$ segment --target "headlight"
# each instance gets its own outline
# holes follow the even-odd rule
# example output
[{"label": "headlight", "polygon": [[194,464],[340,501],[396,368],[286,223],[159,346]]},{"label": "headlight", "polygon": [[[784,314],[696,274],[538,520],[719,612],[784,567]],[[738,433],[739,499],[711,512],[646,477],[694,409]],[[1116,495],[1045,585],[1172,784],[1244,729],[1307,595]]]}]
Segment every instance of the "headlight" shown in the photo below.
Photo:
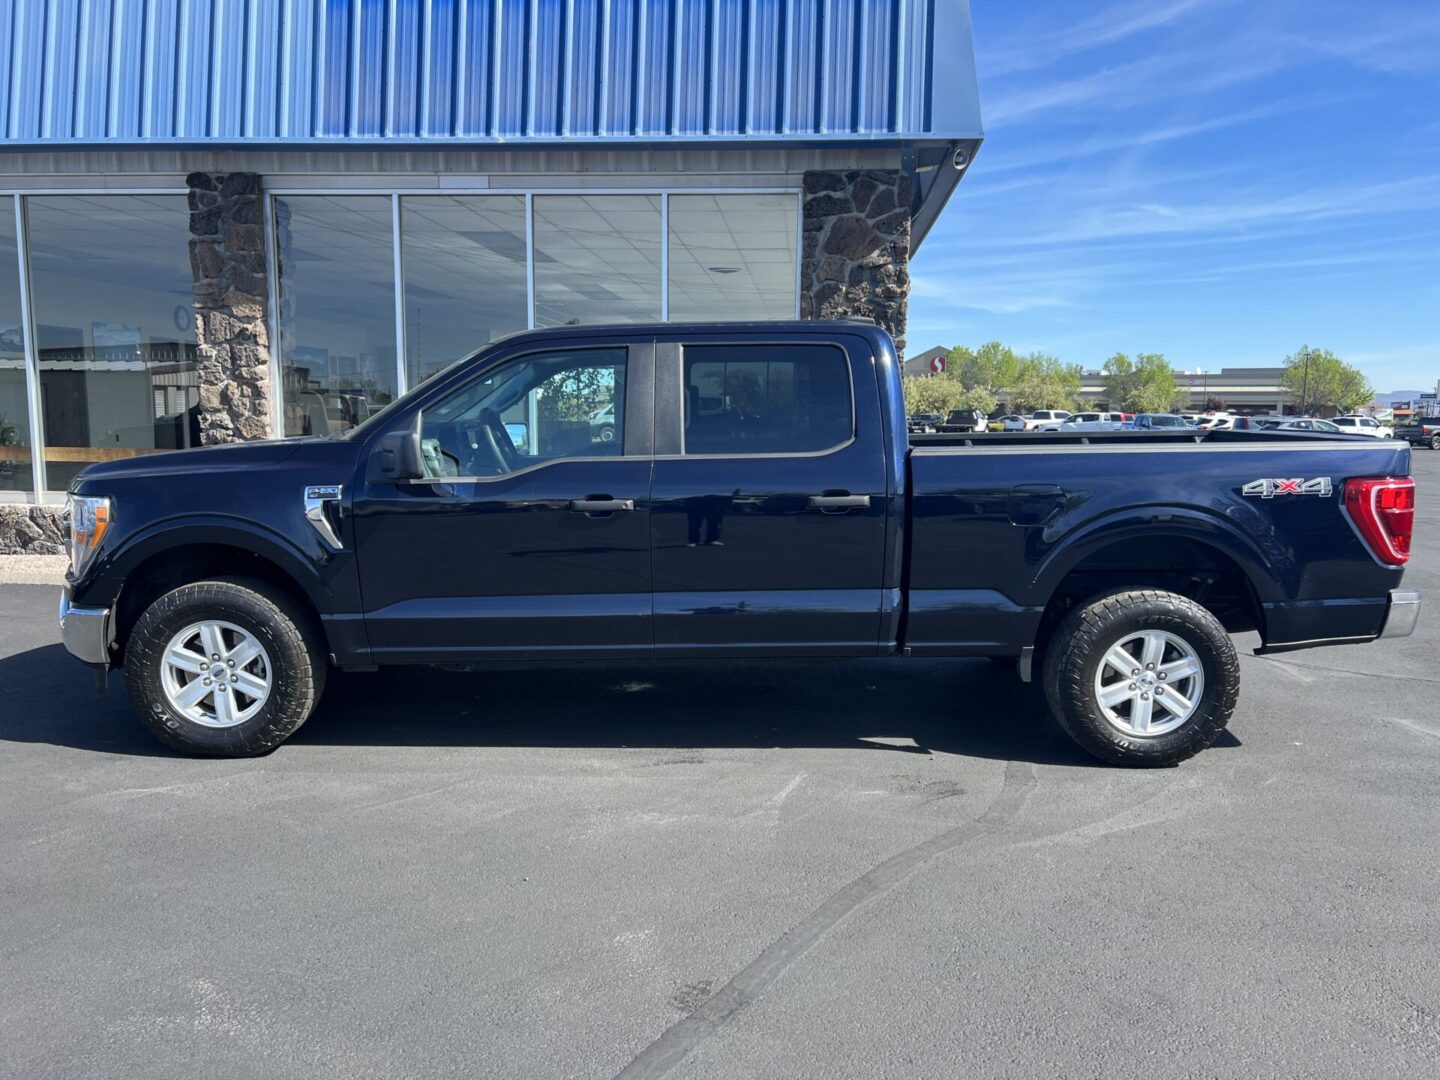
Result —
[{"label": "headlight", "polygon": [[110,498],[69,495],[67,502],[70,524],[70,562],[72,573],[78,577],[99,550],[101,543],[113,520]]}]

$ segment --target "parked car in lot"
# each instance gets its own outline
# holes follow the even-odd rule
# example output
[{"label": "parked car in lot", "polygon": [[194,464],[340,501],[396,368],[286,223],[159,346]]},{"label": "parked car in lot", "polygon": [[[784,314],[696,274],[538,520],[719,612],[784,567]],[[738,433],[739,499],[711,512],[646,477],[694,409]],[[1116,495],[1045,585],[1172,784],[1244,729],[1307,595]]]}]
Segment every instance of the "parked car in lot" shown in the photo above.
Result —
[{"label": "parked car in lot", "polygon": [[1335,424],[1325,419],[1300,417],[1281,419],[1266,425],[1265,430],[1284,432],[1297,431],[1316,432],[1328,434],[1343,434],[1347,433]]},{"label": "parked car in lot", "polygon": [[938,413],[920,413],[909,416],[907,422],[907,430],[911,433],[932,433],[936,431],[944,418]]},{"label": "parked car in lot", "polygon": [[1376,421],[1373,417],[1358,415],[1335,416],[1332,421],[1336,427],[1347,433],[1366,435],[1381,438],[1391,438],[1395,435],[1393,429]]},{"label": "parked car in lot", "polygon": [[1136,430],[1197,430],[1194,425],[1187,422],[1180,415],[1170,414],[1143,413],[1136,415],[1131,426]]},{"label": "parked car in lot", "polygon": [[1207,413],[1196,417],[1195,425],[1203,430],[1211,431],[1232,430],[1234,426],[1235,417],[1227,413]]},{"label": "parked car in lot", "polygon": [[1396,438],[1406,441],[1415,446],[1424,446],[1434,450],[1440,450],[1440,416],[1411,418],[1397,425],[1394,432]]},{"label": "parked car in lot", "polygon": [[1245,431],[1262,430],[1272,421],[1279,421],[1280,417],[1254,416],[1233,416],[1228,430]]},{"label": "parked car in lot", "polygon": [[[310,716],[331,673],[393,665],[782,657],[996,657],[1014,660],[1022,679],[1039,678],[1058,721],[1086,750],[1113,763],[1167,765],[1201,751],[1228,723],[1240,674],[1231,632],[1255,630],[1266,653],[1410,633],[1420,595],[1401,586],[1414,516],[1408,445],[1297,434],[1082,430],[1071,434],[906,435],[900,361],[882,329],[849,322],[560,327],[510,336],[424,382],[353,429],[322,438],[244,443],[104,462],[84,469],[70,488],[71,562],[59,609],[65,647],[99,672],[123,666],[131,701],[147,727],[170,746],[199,755],[245,756],[274,750]],[[586,393],[614,402],[615,439],[592,439]],[[504,425],[533,423],[518,445]]]},{"label": "parked car in lot", "polygon": [[973,409],[963,409],[951,411],[945,421],[937,427],[940,433],[967,433],[982,432],[987,429],[988,419],[983,412]]},{"label": "parked car in lot", "polygon": [[994,431],[1024,431],[1028,429],[1028,419],[1019,415],[1005,415],[989,421],[987,425],[987,430]]},{"label": "parked car in lot", "polygon": [[1051,410],[1050,409],[1034,410],[1027,419],[1027,430],[1047,429],[1043,426],[1053,423],[1057,425],[1072,415],[1071,411],[1060,409]]},{"label": "parked car in lot", "polygon": [[1114,412],[1083,412],[1072,415],[1054,426],[1042,424],[1039,430],[1048,430],[1074,432],[1107,431],[1122,429],[1124,423],[1123,414]]}]

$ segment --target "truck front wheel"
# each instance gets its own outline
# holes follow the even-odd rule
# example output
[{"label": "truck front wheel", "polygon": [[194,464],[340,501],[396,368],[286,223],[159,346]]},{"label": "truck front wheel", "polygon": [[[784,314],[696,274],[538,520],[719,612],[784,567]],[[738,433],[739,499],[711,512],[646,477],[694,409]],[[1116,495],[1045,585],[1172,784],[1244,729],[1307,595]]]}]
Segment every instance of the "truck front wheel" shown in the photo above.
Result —
[{"label": "truck front wheel", "polygon": [[1100,595],[1071,610],[1045,649],[1044,682],[1047,698],[1061,726],[1085,751],[1118,765],[1149,767],[1177,764],[1209,746],[1229,722],[1238,694],[1240,665],[1227,631],[1206,608],[1179,594],[1155,590],[1129,590]]},{"label": "truck front wheel", "polygon": [[235,757],[265,754],[279,745],[308,718],[322,694],[326,671],[325,658],[311,621],[292,599],[264,582],[246,579],[217,579],[185,585],[158,598],[139,617],[130,635],[126,651],[127,685],[132,705],[148,728],[162,741],[185,754]]}]

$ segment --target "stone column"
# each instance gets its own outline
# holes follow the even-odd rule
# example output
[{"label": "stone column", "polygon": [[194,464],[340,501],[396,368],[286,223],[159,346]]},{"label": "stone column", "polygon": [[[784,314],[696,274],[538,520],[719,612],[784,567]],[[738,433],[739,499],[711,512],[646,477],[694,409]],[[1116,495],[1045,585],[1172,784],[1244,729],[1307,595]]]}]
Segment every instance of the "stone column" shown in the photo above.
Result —
[{"label": "stone column", "polygon": [[864,171],[809,171],[804,176],[803,241],[801,276],[801,317],[816,320],[858,314],[873,318],[893,336],[903,358],[909,281],[911,179],[901,170],[872,170]]},{"label": "stone column", "polygon": [[269,337],[266,321],[268,289],[260,179],[256,173],[194,173],[188,175],[190,219],[190,256],[194,282],[199,389],[199,426],[202,445],[268,437],[271,433],[272,394]]}]

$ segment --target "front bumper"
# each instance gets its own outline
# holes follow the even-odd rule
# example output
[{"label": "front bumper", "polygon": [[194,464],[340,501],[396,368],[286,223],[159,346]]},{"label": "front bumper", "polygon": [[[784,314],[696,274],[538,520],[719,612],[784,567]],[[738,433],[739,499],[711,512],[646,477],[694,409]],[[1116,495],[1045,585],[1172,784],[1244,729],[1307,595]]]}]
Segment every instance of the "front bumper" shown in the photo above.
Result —
[{"label": "front bumper", "polygon": [[1421,607],[1421,595],[1416,589],[1396,589],[1390,591],[1386,616],[1379,637],[1383,638],[1404,637],[1412,634],[1417,623]]},{"label": "front bumper", "polygon": [[59,619],[64,647],[74,656],[88,664],[109,666],[109,646],[110,613],[109,609],[76,607],[71,604],[69,594],[67,590],[62,592],[59,605]]}]

